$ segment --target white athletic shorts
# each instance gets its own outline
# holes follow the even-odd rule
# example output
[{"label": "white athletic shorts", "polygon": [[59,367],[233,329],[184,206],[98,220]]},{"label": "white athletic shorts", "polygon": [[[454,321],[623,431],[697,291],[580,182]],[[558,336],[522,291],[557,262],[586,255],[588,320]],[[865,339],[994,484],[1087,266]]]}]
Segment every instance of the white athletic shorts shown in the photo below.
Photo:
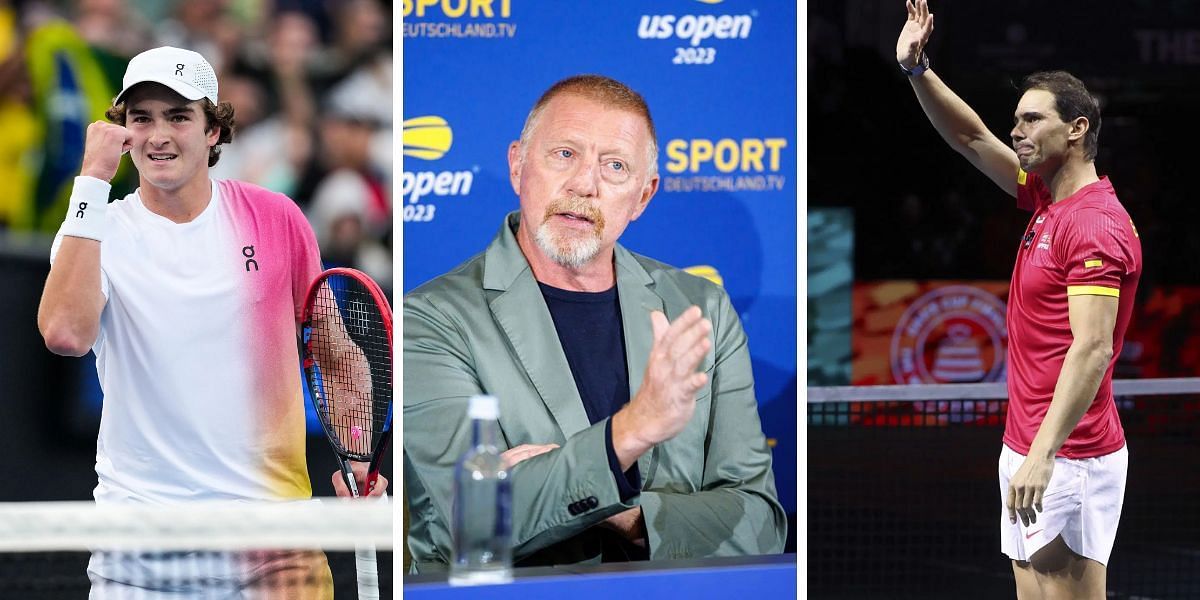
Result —
[{"label": "white athletic shorts", "polygon": [[1030,557],[1061,534],[1066,545],[1077,554],[1107,565],[1114,544],[1124,498],[1128,465],[1128,451],[1126,447],[1107,455],[1084,459],[1055,458],[1055,467],[1042,503],[1043,511],[1037,514],[1037,521],[1025,527],[1018,516],[1016,524],[1009,522],[1007,503],[1009,482],[1026,458],[1003,444],[999,463],[1001,546],[1002,552],[1014,560],[1029,561]]}]

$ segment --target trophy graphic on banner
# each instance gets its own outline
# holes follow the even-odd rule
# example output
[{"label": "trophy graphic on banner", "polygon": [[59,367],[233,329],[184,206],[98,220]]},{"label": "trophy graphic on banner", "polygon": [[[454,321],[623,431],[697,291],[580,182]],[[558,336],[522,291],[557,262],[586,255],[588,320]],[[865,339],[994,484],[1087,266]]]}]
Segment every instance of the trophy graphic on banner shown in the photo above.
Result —
[{"label": "trophy graphic on banner", "polygon": [[972,383],[981,381],[986,373],[978,343],[972,338],[970,326],[962,324],[952,324],[947,331],[947,337],[939,343],[934,360],[932,373],[939,381],[947,383]]}]

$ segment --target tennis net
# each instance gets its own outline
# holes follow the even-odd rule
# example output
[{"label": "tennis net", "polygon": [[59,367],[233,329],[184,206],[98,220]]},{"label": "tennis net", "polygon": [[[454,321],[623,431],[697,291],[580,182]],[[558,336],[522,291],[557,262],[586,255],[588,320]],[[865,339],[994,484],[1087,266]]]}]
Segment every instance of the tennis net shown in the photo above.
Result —
[{"label": "tennis net", "polygon": [[[1013,598],[1014,587],[1010,560],[1000,552],[999,528],[1001,505],[997,469],[1007,405],[1004,383],[809,388],[807,401],[808,467],[807,523],[809,591],[812,597],[863,598]],[[1109,598],[1200,599],[1200,486],[1193,474],[1200,466],[1200,453],[1195,452],[1200,430],[1200,378],[1114,381],[1114,391],[1130,454],[1128,480],[1119,530],[1107,574]]]},{"label": "tennis net", "polygon": [[378,579],[379,597],[392,598],[392,508],[387,502],[331,500],[287,503],[243,503],[209,502],[170,506],[130,505],[97,505],[91,502],[0,503],[0,598],[42,599],[81,598],[113,599],[252,598],[358,598],[356,548],[374,546],[378,555],[373,575]]}]

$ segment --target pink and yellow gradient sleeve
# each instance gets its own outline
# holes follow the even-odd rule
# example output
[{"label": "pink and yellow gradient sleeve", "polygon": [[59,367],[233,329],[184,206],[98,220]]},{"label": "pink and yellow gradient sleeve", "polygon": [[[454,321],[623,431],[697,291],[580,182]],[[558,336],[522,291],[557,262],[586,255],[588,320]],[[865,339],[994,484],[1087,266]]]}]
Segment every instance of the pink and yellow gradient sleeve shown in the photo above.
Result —
[{"label": "pink and yellow gradient sleeve", "polygon": [[[262,433],[261,452],[263,475],[273,493],[282,498],[302,498],[311,496],[305,453],[305,411],[297,345],[298,326],[308,286],[320,273],[320,254],[313,231],[299,208],[288,197],[258,187],[234,182],[221,182],[230,188],[230,213],[237,235],[254,246],[252,250],[243,249],[241,269],[258,269],[244,293],[251,307],[246,342],[254,368],[252,397],[256,399],[256,420]],[[251,253],[256,264],[247,266]]]}]

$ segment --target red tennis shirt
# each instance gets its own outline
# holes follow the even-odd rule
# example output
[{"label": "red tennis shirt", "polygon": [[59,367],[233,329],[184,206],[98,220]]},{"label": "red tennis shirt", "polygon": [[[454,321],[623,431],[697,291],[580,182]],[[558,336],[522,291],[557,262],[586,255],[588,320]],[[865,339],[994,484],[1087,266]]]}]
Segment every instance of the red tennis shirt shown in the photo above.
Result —
[{"label": "red tennis shirt", "polygon": [[1017,206],[1034,212],[1020,243],[1011,282],[1007,311],[1008,347],[1007,377],[1009,397],[1004,444],[1026,456],[1051,402],[1067,352],[1073,340],[1068,317],[1068,296],[1084,294],[1118,297],[1118,311],[1113,338],[1113,357],[1090,407],[1056,454],[1068,458],[1096,457],[1119,450],[1126,441],[1112,393],[1113,366],[1122,349],[1142,268],[1142,253],[1137,231],[1106,176],[1054,204],[1049,190],[1039,175],[1019,172]]}]

